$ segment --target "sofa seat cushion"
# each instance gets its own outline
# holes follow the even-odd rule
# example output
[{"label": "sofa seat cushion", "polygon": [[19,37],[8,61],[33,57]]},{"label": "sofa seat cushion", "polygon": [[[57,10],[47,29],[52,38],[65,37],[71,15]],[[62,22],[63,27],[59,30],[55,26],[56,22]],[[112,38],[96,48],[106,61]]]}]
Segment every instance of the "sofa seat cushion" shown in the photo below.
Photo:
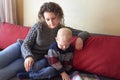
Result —
[{"label": "sofa seat cushion", "polygon": [[92,36],[88,38],[84,44],[84,45],[83,49],[78,51],[79,50],[75,50],[74,58],[73,60],[73,64],[74,68],[78,69],[79,70],[95,74],[107,77],[118,79],[120,79],[120,69],[119,71],[120,65],[120,61],[119,63],[120,59],[120,36]]},{"label": "sofa seat cushion", "polygon": [[19,39],[24,39],[26,36],[30,28],[31,27],[22,26],[8,23],[2,23],[0,26],[0,49],[3,49],[12,44],[16,42],[18,38]]}]

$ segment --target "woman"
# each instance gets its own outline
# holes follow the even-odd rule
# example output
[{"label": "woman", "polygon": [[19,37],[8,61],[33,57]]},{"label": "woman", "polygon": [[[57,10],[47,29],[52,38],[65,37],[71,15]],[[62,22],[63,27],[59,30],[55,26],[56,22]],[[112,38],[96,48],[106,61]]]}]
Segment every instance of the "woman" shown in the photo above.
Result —
[{"label": "woman", "polygon": [[[16,71],[12,71],[12,75],[11,76],[7,76],[8,78],[6,80],[17,73],[17,71],[23,70],[25,67],[25,69],[27,72],[31,71],[31,69],[36,72],[37,70],[40,73],[41,71],[41,74],[37,75],[37,74],[33,72],[33,73],[29,74],[31,75],[31,78],[35,79],[40,78],[40,76],[40,75],[44,75],[45,76],[41,76],[43,78],[50,78],[53,76],[48,73],[48,75],[45,75],[43,74],[47,73],[47,70],[43,68],[47,67],[46,66],[45,62],[47,62],[47,61],[44,57],[45,54],[47,54],[48,49],[50,45],[54,40],[55,42],[55,37],[57,33],[57,32],[61,27],[65,27],[63,23],[64,21],[64,15],[62,10],[60,6],[56,3],[52,2],[47,2],[49,3],[45,3],[42,5],[38,14],[38,17],[40,21],[38,22],[32,27],[31,28],[23,43],[22,42],[22,47],[18,42],[14,44],[9,47],[8,48],[10,49],[5,49],[5,51],[0,52],[0,75],[1,74],[3,73],[2,70],[3,69],[7,67],[8,68],[10,68],[10,65],[15,66],[14,68],[16,68]],[[70,28],[72,31],[74,36],[78,36],[77,40],[76,41],[75,48],[78,49],[82,49],[83,45],[83,41],[84,41],[89,37],[89,33],[84,31],[77,30]],[[9,61],[4,59],[1,59],[3,56],[7,59],[13,59]],[[7,62],[4,65],[4,67],[1,63],[2,61]],[[15,63],[19,63],[19,66],[16,66]],[[21,58],[21,54],[22,52],[22,55],[24,59]],[[8,55],[12,55],[10,56],[6,56]],[[7,53],[9,54],[6,55],[6,53]],[[66,77],[63,77],[64,80],[65,80],[64,78]],[[11,52],[8,51],[10,50]],[[52,68],[47,68],[50,69]],[[21,47],[21,51],[20,50]],[[1,79],[1,75],[0,76]],[[4,78],[3,80],[5,80]]]}]

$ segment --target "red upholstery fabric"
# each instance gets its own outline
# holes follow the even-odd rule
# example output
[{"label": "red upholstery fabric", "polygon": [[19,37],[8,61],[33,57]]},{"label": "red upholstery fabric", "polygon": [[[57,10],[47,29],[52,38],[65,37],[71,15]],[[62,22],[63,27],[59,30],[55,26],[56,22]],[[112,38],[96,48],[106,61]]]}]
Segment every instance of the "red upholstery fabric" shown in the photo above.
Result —
[{"label": "red upholstery fabric", "polygon": [[18,39],[24,39],[28,32],[30,28],[31,27],[27,27],[13,24],[5,23],[4,23],[0,25],[0,49],[4,49],[5,48],[11,44],[15,43],[17,40]]},{"label": "red upholstery fabric", "polygon": [[75,53],[73,61],[73,66],[77,69],[82,71],[86,71],[92,73],[104,76],[112,78],[120,79],[120,69],[119,71],[120,67],[120,36],[117,37],[113,36],[93,36],[89,38],[88,39],[84,44],[84,46],[83,50],[79,51],[75,50]]}]

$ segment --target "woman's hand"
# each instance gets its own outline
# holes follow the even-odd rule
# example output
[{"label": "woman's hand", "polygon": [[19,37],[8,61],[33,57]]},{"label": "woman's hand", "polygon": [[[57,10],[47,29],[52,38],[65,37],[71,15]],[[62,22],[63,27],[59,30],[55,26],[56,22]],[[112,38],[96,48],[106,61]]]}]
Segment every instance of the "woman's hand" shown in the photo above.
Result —
[{"label": "woman's hand", "polygon": [[70,80],[70,79],[69,75],[65,72],[62,72],[61,74],[62,80]]},{"label": "woman's hand", "polygon": [[76,40],[75,45],[75,49],[80,50],[83,48],[83,41],[79,36]]},{"label": "woman's hand", "polygon": [[35,60],[31,57],[27,57],[24,62],[24,66],[26,71],[28,72],[29,71],[31,66],[33,65],[34,61]]}]

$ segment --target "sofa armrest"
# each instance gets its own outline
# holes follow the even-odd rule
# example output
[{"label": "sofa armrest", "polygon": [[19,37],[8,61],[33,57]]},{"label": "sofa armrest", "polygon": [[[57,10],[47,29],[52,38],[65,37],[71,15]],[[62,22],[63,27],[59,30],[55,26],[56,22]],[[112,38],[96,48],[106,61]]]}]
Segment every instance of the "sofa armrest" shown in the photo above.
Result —
[{"label": "sofa armrest", "polygon": [[2,23],[0,26],[0,49],[3,49],[12,44],[16,42],[18,38],[19,39],[24,39],[26,36],[30,28],[30,27],[18,25],[7,23]]}]

